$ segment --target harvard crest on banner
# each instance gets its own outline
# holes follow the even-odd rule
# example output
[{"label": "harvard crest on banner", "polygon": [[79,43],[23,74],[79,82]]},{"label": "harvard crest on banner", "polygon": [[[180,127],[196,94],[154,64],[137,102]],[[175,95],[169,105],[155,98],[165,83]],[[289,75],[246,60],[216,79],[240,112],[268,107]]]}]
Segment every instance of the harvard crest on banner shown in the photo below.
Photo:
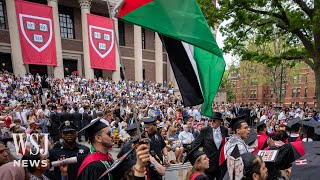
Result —
[{"label": "harvard crest on banner", "polygon": [[32,64],[45,65],[56,66],[56,49],[55,44],[53,22],[52,7],[40,4],[33,3],[22,1],[16,1],[16,9],[19,31],[21,46],[22,53],[23,59],[25,64]]},{"label": "harvard crest on banner", "polygon": [[88,32],[89,44],[90,56],[91,68],[111,70],[116,70],[115,59],[115,34],[112,27],[112,20],[108,18],[94,15],[90,14],[87,14],[88,22]]}]

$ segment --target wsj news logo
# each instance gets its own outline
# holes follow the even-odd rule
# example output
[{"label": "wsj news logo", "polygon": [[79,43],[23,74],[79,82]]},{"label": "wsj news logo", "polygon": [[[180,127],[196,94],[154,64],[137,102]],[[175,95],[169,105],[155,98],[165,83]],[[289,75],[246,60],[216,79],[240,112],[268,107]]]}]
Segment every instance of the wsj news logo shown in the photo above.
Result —
[{"label": "wsj news logo", "polygon": [[[26,154],[27,144],[27,139],[29,139],[32,147],[29,151],[30,155],[41,155],[45,156],[49,153],[48,152],[49,134],[43,134],[44,136],[44,147],[43,152],[38,144],[39,140],[39,134],[33,134],[25,136],[25,134],[21,133],[18,134],[14,133],[12,135],[13,137],[15,149],[17,154],[21,154],[24,155]],[[23,167],[29,167],[27,166],[35,167],[39,167],[39,166],[43,167],[47,167],[49,162],[46,160],[14,160],[14,166]]]}]

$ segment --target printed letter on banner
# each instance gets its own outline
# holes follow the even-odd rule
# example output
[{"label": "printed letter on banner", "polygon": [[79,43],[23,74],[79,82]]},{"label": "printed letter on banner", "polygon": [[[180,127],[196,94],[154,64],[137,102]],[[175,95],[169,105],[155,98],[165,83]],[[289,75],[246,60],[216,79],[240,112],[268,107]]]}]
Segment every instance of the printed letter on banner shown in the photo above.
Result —
[{"label": "printed letter on banner", "polygon": [[88,28],[89,48],[90,54],[91,68],[111,70],[116,70],[115,47],[116,49],[115,38],[115,32],[113,31],[112,24],[112,20],[109,18],[99,16],[90,14],[87,14],[88,22]]},{"label": "printed letter on banner", "polygon": [[56,51],[53,21],[52,7],[45,5],[23,1],[15,1],[16,5],[16,9],[20,39],[21,47],[23,58],[25,64],[32,64],[45,65],[56,66]]}]

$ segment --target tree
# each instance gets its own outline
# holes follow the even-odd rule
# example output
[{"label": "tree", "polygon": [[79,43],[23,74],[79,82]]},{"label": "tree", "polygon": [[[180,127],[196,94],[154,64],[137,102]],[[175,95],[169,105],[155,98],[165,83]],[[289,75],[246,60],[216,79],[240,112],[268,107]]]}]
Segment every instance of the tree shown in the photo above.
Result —
[{"label": "tree", "polygon": [[221,81],[220,88],[226,90],[227,96],[227,102],[231,102],[235,100],[236,98],[236,96],[232,89],[232,87],[233,85],[228,76],[229,76],[229,72],[231,71],[227,70],[224,73],[224,74]]},{"label": "tree", "polygon": [[[222,34],[227,37],[224,42],[225,46],[223,51],[227,52],[231,52],[238,55],[247,57],[253,53],[273,62],[282,61],[300,60],[306,63],[315,73],[316,95],[318,111],[320,108],[320,0],[218,0],[219,7],[213,7],[212,11],[202,6],[212,0],[199,0],[200,6],[208,20],[210,27],[219,21],[227,20],[228,24],[221,28]],[[288,50],[279,54],[273,56],[259,52],[249,52],[246,47],[248,40],[254,37],[255,39],[254,43],[257,45],[264,43],[269,43],[275,40],[280,35],[286,39],[285,45]]]}]

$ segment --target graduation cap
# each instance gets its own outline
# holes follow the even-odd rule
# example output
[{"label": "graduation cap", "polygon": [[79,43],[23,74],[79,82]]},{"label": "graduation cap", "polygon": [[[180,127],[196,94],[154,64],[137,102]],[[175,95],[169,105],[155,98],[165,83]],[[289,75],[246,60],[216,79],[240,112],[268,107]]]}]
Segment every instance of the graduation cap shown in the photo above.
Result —
[{"label": "graduation cap", "polygon": [[309,118],[311,119],[306,119],[299,121],[299,123],[306,126],[311,127],[317,128],[320,127],[320,122],[313,120],[313,118]]},{"label": "graduation cap", "polygon": [[304,148],[305,154],[311,153],[314,154],[320,153],[320,142],[318,141],[315,141],[311,142],[302,142],[302,144]]},{"label": "graduation cap", "polygon": [[198,148],[199,148],[201,144],[198,145],[191,150],[189,152],[184,160],[183,164],[189,160],[192,166],[194,165],[198,157],[199,157],[204,154],[206,154],[202,151],[199,151]]},{"label": "graduation cap", "polygon": [[237,117],[232,119],[230,123],[230,127],[234,130],[236,130],[236,127],[240,124],[247,121],[245,119],[246,115],[241,115],[243,116],[239,116]]},{"label": "graduation cap", "polygon": [[287,168],[291,167],[291,163],[298,159],[305,154],[303,146],[301,141],[297,141],[299,142],[296,142],[285,144],[280,147],[276,147],[274,146],[269,148],[269,150],[278,150],[278,154],[273,161],[266,162],[266,165],[269,169],[269,167],[276,167],[281,170],[287,169]]},{"label": "graduation cap", "polygon": [[320,167],[320,156],[319,154],[315,154],[309,153],[296,160],[292,165],[292,171],[290,179],[293,180],[302,180],[319,179],[319,175],[318,175]]},{"label": "graduation cap", "polygon": [[90,137],[94,136],[94,134],[98,132],[102,129],[106,127],[108,127],[108,122],[100,117],[97,118],[91,121],[88,125],[81,129],[78,133],[80,133],[85,130],[88,130],[89,134]]},{"label": "graduation cap", "polygon": [[288,121],[286,126],[290,128],[293,128],[293,126],[298,125],[300,125],[298,123],[302,120],[300,119],[302,118],[298,117],[293,119],[289,121]]},{"label": "graduation cap", "polygon": [[253,144],[257,138],[257,134],[255,130],[256,129],[251,129],[249,135],[249,137],[248,138],[244,140],[247,145],[249,146]]},{"label": "graduation cap", "polygon": [[99,178],[100,179],[102,178],[109,173],[111,173],[113,177],[113,179],[120,179],[124,176],[124,172],[125,172],[131,168],[136,162],[136,158],[134,149],[133,148],[128,151],[128,152],[123,155],[112,164],[110,168],[105,171]]}]

